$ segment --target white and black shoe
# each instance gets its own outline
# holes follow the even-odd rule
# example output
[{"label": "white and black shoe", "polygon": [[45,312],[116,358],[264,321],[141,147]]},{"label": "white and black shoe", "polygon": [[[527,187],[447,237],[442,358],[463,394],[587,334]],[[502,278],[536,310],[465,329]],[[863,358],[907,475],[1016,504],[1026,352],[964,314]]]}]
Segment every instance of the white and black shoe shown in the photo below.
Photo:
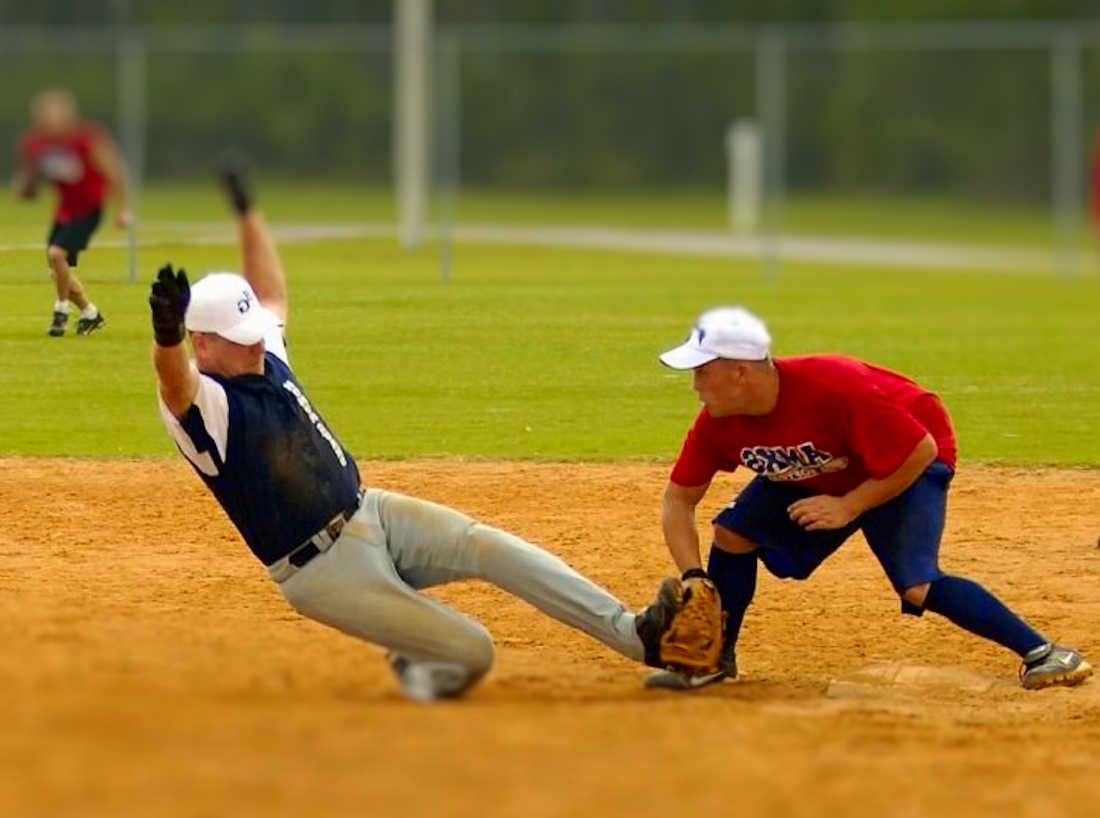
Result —
[{"label": "white and black shoe", "polygon": [[1024,658],[1019,670],[1019,677],[1022,688],[1034,690],[1056,685],[1067,686],[1076,686],[1092,675],[1092,668],[1076,650],[1051,643],[1045,643],[1029,652]]},{"label": "white and black shoe", "polygon": [[51,337],[60,337],[64,335],[69,316],[67,312],[55,310],[52,315],[52,320],[47,333]]},{"label": "white and black shoe", "polygon": [[96,330],[102,328],[105,324],[105,319],[102,313],[97,311],[96,315],[90,318],[80,317],[77,323],[76,335],[87,335]]},{"label": "white and black shoe", "polygon": [[654,689],[691,690],[737,679],[738,673],[734,644],[728,644],[723,647],[717,672],[702,674],[688,674],[680,671],[660,670],[649,674],[644,681],[644,687]]}]

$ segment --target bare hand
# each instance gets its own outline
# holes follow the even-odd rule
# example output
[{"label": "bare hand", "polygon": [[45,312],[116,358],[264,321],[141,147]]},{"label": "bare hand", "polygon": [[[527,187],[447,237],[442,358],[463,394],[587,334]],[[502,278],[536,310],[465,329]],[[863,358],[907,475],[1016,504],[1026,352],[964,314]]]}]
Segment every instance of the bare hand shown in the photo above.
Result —
[{"label": "bare hand", "polygon": [[37,190],[37,179],[34,174],[26,173],[19,173],[12,179],[12,187],[18,197],[25,200],[34,200]]},{"label": "bare hand", "polygon": [[858,515],[858,511],[850,507],[845,498],[826,495],[818,495],[799,500],[787,507],[789,518],[808,531],[840,529],[852,522]]},{"label": "bare hand", "polygon": [[127,208],[122,208],[116,211],[115,218],[116,226],[120,229],[127,229],[130,225],[132,221],[132,216],[131,211]]}]

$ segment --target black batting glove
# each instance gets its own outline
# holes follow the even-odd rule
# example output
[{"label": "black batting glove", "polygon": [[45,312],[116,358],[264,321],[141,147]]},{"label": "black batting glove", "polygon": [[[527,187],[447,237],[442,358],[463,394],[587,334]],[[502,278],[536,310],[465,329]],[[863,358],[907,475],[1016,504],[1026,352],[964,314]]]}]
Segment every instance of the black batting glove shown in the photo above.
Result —
[{"label": "black batting glove", "polygon": [[183,342],[185,335],[184,319],[190,298],[190,289],[185,270],[174,271],[171,264],[165,264],[158,272],[157,278],[152,285],[149,301],[155,340],[159,346],[166,347],[176,346]]},{"label": "black batting glove", "polygon": [[219,161],[218,178],[226,193],[232,206],[237,213],[242,215],[253,208],[254,200],[250,177],[251,173],[250,163],[246,157],[236,152],[225,152]]}]

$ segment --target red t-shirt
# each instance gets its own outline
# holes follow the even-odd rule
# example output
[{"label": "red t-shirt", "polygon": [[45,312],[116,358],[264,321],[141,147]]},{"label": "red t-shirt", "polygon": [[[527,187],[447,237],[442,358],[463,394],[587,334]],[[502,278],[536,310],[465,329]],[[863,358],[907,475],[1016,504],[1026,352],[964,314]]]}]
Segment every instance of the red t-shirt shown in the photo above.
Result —
[{"label": "red t-shirt", "polygon": [[101,208],[107,191],[107,180],[95,167],[91,159],[93,144],[107,137],[101,127],[81,121],[72,131],[62,137],[53,137],[33,129],[26,132],[21,140],[19,148],[20,156],[37,174],[55,184],[60,194],[55,214],[56,221],[63,223],[82,218]]},{"label": "red t-shirt", "polygon": [[769,414],[760,416],[740,415],[714,418],[703,408],[688,433],[670,479],[684,487],[708,484],[718,470],[733,471],[740,464],[774,481],[797,481],[819,494],[842,495],[869,478],[882,478],[896,471],[926,433],[931,434],[939,449],[938,458],[955,468],[957,447],[949,416],[938,398],[908,378],[885,369],[839,355],[817,355],[776,359],[780,387],[777,405]]}]

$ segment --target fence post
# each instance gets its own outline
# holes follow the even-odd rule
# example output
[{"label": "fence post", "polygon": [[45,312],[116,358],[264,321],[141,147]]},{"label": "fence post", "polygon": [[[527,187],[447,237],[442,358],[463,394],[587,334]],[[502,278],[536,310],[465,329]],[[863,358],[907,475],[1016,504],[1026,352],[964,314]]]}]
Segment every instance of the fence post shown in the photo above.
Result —
[{"label": "fence post", "polygon": [[727,171],[727,205],[730,230],[736,234],[750,234],[756,232],[760,219],[761,182],[762,168],[760,128],[754,119],[742,118],[730,123],[726,131]]},{"label": "fence post", "polygon": [[1080,38],[1076,31],[1064,30],[1054,35],[1052,47],[1052,164],[1054,227],[1058,259],[1057,270],[1064,275],[1075,275],[1078,271],[1083,209],[1083,178],[1086,172],[1082,151],[1082,131],[1083,125]]},{"label": "fence post", "polygon": [[461,109],[460,92],[461,48],[458,33],[448,33],[438,38],[434,52],[435,58],[436,125],[435,132],[436,151],[435,174],[439,230],[440,275],[443,282],[448,283],[451,278],[453,231],[460,167],[460,127]]},{"label": "fence post", "polygon": [[141,195],[144,181],[146,118],[146,50],[144,38],[138,29],[124,28],[116,31],[116,64],[118,133],[129,176],[129,205],[131,212],[131,221],[127,230],[128,248],[128,281],[135,284],[138,274],[138,228]]},{"label": "fence post", "polygon": [[394,0],[394,161],[399,239],[404,247],[417,247],[422,240],[425,217],[430,157],[429,138],[429,64],[432,39],[432,0]]},{"label": "fence post", "polygon": [[773,279],[778,273],[781,251],[782,221],[782,209],[785,181],[786,139],[785,133],[786,105],[786,46],[783,36],[775,30],[766,30],[756,44],[756,95],[757,117],[763,132],[764,182],[762,233],[763,243],[762,247],[765,276]]}]

